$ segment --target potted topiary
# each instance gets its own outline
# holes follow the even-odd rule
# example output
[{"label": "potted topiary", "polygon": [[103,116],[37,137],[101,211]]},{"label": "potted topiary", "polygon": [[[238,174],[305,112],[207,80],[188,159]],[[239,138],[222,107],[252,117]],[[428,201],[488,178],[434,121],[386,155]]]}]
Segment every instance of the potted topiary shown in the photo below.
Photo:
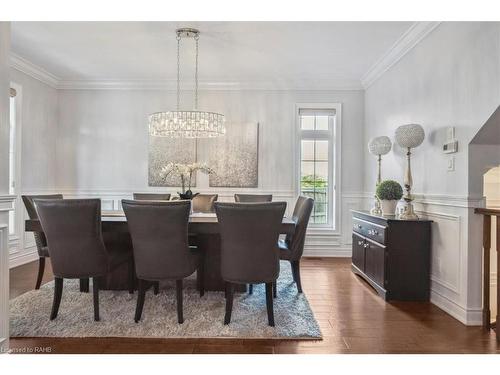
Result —
[{"label": "potted topiary", "polygon": [[391,180],[384,180],[377,186],[376,193],[377,196],[381,202],[381,206],[383,215],[394,215],[398,201],[402,198],[403,194],[403,190],[401,186],[398,182]]}]

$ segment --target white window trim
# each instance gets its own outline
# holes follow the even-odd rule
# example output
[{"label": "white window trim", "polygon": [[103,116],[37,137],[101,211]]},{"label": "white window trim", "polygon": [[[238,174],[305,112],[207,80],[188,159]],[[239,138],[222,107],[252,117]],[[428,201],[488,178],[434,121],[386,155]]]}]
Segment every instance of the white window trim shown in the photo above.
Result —
[{"label": "white window trim", "polygon": [[296,103],[294,108],[295,126],[294,159],[294,190],[297,196],[300,194],[300,168],[302,131],[300,128],[300,122],[299,109],[332,109],[336,111],[335,122],[333,132],[334,138],[331,143],[333,150],[333,163],[331,171],[332,181],[329,199],[333,203],[329,205],[329,212],[334,220],[335,228],[332,224],[310,224],[308,228],[308,233],[341,235],[341,203],[340,199],[341,195],[341,151],[342,107],[341,103]]},{"label": "white window trim", "polygon": [[21,241],[21,237],[24,232],[23,229],[24,209],[21,197],[21,175],[22,139],[22,86],[14,82],[10,82],[10,87],[16,89],[16,102],[15,111],[16,109],[15,118],[16,122],[15,147],[15,183],[14,194],[11,195],[15,197],[13,201],[13,210],[15,214],[15,230],[14,234],[9,236],[9,241],[10,245],[18,245],[15,247],[18,247]]}]

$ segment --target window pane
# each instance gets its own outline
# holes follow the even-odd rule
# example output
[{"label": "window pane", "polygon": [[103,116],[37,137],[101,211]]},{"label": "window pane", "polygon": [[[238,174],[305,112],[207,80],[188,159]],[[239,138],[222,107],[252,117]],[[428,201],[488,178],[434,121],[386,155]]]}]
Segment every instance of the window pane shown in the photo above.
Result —
[{"label": "window pane", "polygon": [[329,128],[328,124],[329,118],[329,116],[316,116],[315,115],[316,119],[315,125],[316,123],[315,129],[318,130],[328,130]]},{"label": "window pane", "polygon": [[328,155],[329,141],[325,140],[301,140],[301,169],[300,173],[301,179],[301,194],[313,198],[315,202],[311,218],[311,223],[322,224],[328,224],[328,192],[329,170],[330,163],[328,159]]},{"label": "window pane", "polygon": [[328,143],[330,143],[326,140],[317,140],[315,144],[315,160],[328,161]]},{"label": "window pane", "polygon": [[301,145],[301,160],[304,161],[312,161],[314,160],[315,150],[314,145],[315,145],[313,140],[302,140]]},{"label": "window pane", "polygon": [[301,116],[301,129],[304,130],[314,130],[314,116]]}]

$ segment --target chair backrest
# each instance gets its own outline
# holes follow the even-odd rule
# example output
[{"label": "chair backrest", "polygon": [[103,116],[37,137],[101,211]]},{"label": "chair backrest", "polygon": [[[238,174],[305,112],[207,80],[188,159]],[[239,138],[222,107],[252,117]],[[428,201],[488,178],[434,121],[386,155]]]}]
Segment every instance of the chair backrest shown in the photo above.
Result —
[{"label": "chair backrest", "polygon": [[101,221],[101,204],[100,199],[34,199],[42,228],[47,239],[54,276],[66,278],[85,278],[105,275],[108,270],[108,258],[102,236]]},{"label": "chair backrest", "polygon": [[218,194],[211,195],[209,194],[197,194],[192,200],[192,208],[193,212],[214,212],[214,204],[217,200],[218,198]]},{"label": "chair backrest", "polygon": [[235,194],[234,196],[235,202],[248,203],[252,203],[271,202],[272,200],[272,194],[266,195],[246,194]]},{"label": "chair backrest", "polygon": [[186,200],[167,202],[154,202],[122,200],[122,204],[127,220],[132,241],[137,278],[145,280],[180,279],[192,274],[196,267],[195,260],[190,251],[188,241],[188,228],[190,209],[190,202]]},{"label": "chair backrest", "polygon": [[221,273],[224,280],[237,283],[259,283],[275,281],[279,274],[279,257],[278,240],[283,217],[286,207],[286,202],[254,203],[229,203],[215,202],[215,209],[219,224],[221,239]]},{"label": "chair backrest", "polygon": [[[22,199],[24,203],[29,219],[34,220],[39,220],[38,216],[34,202],[34,199],[63,199],[63,194],[52,194],[50,195],[22,195]],[[43,248],[47,246],[47,242],[44,233],[38,232],[34,232],[34,237],[38,252],[39,256],[46,256],[46,253],[44,253]]]},{"label": "chair backrest", "polygon": [[169,201],[171,197],[171,193],[164,193],[166,194],[160,193],[133,193],[133,198],[134,200],[138,200],[145,201],[143,200],[150,201]]},{"label": "chair backrest", "polygon": [[303,253],[307,227],[315,201],[312,198],[304,196],[299,196],[296,203],[292,217],[292,220],[295,221],[296,226],[293,235],[287,235],[286,240],[288,246],[292,253],[291,256],[291,260],[299,260]]}]

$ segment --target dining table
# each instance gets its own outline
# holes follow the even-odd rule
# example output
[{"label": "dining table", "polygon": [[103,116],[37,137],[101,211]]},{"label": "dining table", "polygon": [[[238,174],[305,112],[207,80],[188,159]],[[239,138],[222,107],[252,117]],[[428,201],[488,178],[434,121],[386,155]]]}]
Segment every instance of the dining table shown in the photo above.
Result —
[{"label": "dining table", "polygon": [[[225,291],[225,283],[221,275],[221,245],[219,224],[215,213],[208,213],[194,212],[190,214],[188,228],[190,246],[194,245],[203,253],[204,269],[204,289],[211,291]],[[108,252],[128,252],[133,254],[133,248],[126,217],[123,211],[114,211],[102,210],[101,215],[101,221],[103,240]],[[100,279],[100,288],[107,290],[128,290],[128,267],[126,263],[110,272],[104,277]],[[280,235],[292,235],[295,230],[295,221],[285,215],[280,228]],[[25,223],[25,232],[43,232],[42,224],[36,219],[27,219]],[[246,291],[246,285],[239,285],[234,290],[241,292]]]}]

